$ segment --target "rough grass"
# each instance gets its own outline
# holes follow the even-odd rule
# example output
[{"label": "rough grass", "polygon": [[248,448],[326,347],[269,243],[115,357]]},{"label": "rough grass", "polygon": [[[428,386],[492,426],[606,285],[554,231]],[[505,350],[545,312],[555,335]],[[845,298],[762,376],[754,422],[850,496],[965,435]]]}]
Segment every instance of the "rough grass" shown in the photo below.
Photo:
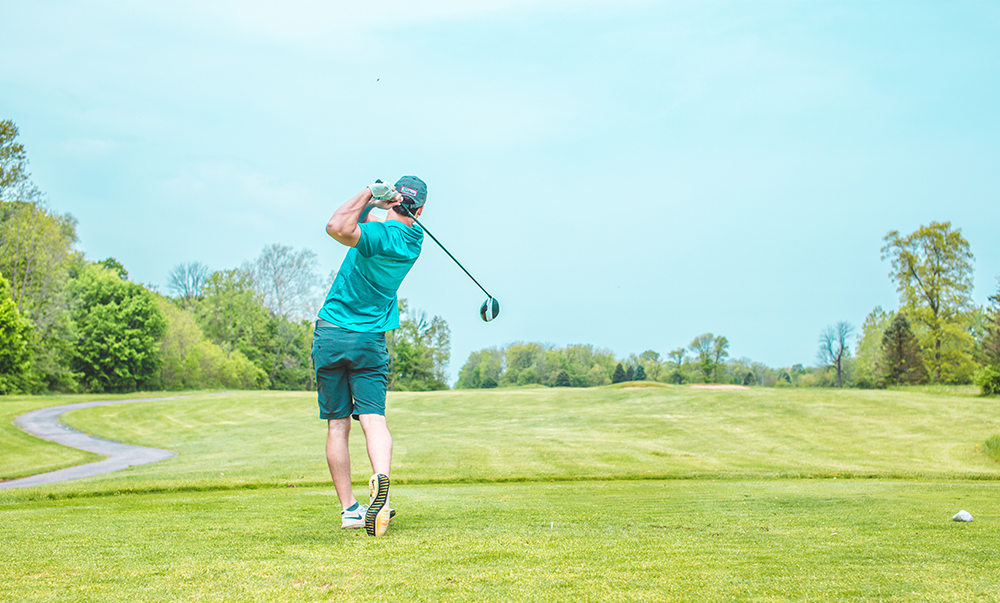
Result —
[{"label": "rough grass", "polygon": [[[933,601],[946,600],[997,601],[1000,464],[989,453],[998,430],[994,401],[962,392],[801,390],[793,389],[705,390],[668,386],[642,389],[606,388],[585,390],[532,388],[393,394],[388,409],[396,444],[392,504],[400,513],[382,540],[339,530],[339,512],[323,459],[324,422],[318,420],[313,395],[275,392],[213,395],[86,409],[64,417],[69,424],[93,434],[181,452],[171,460],[76,482],[0,493],[0,601],[324,601],[336,599],[382,601]],[[369,473],[359,432],[352,448],[359,499]],[[51,444],[26,442],[2,466],[29,472],[32,448]],[[970,525],[949,520],[961,508],[975,515]],[[26,407],[52,405],[51,400],[27,400]]]}]

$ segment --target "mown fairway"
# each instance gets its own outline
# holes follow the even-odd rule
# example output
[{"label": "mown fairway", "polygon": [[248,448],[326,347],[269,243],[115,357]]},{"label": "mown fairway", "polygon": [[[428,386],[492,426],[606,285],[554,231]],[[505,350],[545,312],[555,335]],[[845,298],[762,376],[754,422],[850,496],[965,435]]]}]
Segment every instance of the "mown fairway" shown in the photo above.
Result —
[{"label": "mown fairway", "polygon": [[[515,389],[392,395],[388,408],[395,442],[393,505],[400,513],[383,540],[339,528],[339,511],[323,458],[325,423],[317,419],[313,394],[236,393],[94,408],[70,413],[63,420],[82,431],[131,443],[178,450],[180,457],[116,474],[34,489],[0,491],[0,601],[295,601],[350,600],[399,601],[870,600],[875,601],[1000,600],[999,463],[985,454],[983,442],[1000,432],[998,401],[958,391],[698,390],[679,386],[635,389]],[[36,457],[45,470],[82,461],[82,456],[20,434],[9,419],[32,408],[74,402],[77,398],[4,398],[0,478],[30,474]],[[369,472],[359,429],[352,448],[359,499]],[[970,510],[976,522],[962,525],[949,520],[960,509]]]}]

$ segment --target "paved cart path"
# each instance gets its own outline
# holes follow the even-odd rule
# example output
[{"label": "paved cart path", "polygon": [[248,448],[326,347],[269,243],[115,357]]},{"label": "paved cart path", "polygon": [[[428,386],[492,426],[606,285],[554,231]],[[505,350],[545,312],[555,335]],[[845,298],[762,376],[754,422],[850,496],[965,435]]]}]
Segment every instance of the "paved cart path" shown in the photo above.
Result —
[{"label": "paved cart path", "polygon": [[49,441],[108,457],[104,460],[32,476],[0,482],[0,489],[28,487],[78,479],[117,471],[133,466],[151,463],[175,456],[174,451],[130,445],[88,435],[73,429],[60,422],[59,417],[69,411],[105,405],[168,400],[184,398],[189,396],[166,397],[84,402],[63,405],[31,411],[16,418],[15,423],[28,433]]}]

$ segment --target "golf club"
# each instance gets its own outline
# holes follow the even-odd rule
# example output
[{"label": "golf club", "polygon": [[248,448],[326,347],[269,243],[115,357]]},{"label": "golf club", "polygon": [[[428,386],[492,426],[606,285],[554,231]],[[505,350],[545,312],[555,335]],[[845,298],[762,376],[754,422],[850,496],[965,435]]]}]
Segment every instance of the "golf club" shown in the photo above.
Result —
[{"label": "golf club", "polygon": [[462,265],[444,246],[416,217],[404,202],[399,205],[404,208],[409,215],[420,227],[425,232],[438,244],[441,248],[473,281],[488,297],[481,306],[480,311],[481,317],[485,322],[489,322],[493,320],[499,315],[500,309],[499,303]]}]

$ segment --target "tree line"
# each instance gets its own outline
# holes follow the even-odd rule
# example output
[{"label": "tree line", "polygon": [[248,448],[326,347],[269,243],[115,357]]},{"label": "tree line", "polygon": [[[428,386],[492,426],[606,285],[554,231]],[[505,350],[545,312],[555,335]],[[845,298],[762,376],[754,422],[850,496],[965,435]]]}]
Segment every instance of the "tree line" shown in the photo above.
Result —
[{"label": "tree line", "polygon": [[589,387],[634,380],[647,380],[668,383],[711,383],[744,385],[882,388],[894,385],[976,383],[985,395],[1000,394],[1000,285],[985,307],[977,307],[972,301],[973,254],[967,241],[949,222],[933,222],[905,236],[893,230],[884,237],[883,257],[892,267],[890,275],[900,295],[900,308],[888,312],[877,306],[865,319],[861,333],[852,347],[854,327],[846,321],[837,322],[820,333],[816,366],[795,365],[776,369],[745,358],[729,359],[729,339],[709,333],[698,336],[685,347],[675,348],[664,357],[651,349],[618,362],[610,351],[577,344],[563,348],[537,343],[517,343],[473,352],[460,371],[457,388],[476,388],[536,384],[555,386]]},{"label": "tree line", "polygon": [[[0,121],[0,394],[58,392],[129,392],[139,390],[226,389],[314,389],[311,361],[312,322],[335,273],[325,280],[318,275],[316,253],[275,244],[266,246],[257,258],[236,268],[213,271],[200,262],[178,263],[168,275],[167,296],[130,279],[126,268],[113,258],[93,262],[74,249],[77,239],[75,217],[51,211],[27,172],[28,161],[13,121]],[[401,327],[389,336],[391,387],[402,390],[444,389],[451,334],[444,319],[411,309],[400,300]]]}]

